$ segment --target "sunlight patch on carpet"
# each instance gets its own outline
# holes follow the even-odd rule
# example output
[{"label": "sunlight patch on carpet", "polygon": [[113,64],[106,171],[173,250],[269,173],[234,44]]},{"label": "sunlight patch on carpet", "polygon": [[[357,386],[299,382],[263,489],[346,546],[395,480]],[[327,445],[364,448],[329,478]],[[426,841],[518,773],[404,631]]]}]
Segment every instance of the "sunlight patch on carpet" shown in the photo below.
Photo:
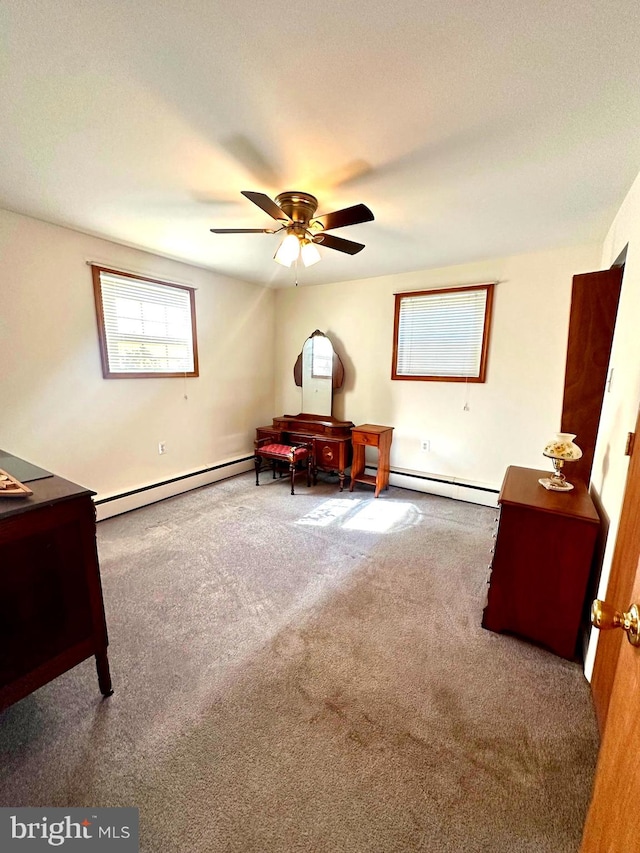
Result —
[{"label": "sunlight patch on carpet", "polygon": [[327,500],[298,520],[296,524],[323,527],[334,525],[346,530],[360,531],[384,534],[398,532],[419,522],[420,513],[413,503],[402,501],[382,501],[371,499],[334,498]]}]

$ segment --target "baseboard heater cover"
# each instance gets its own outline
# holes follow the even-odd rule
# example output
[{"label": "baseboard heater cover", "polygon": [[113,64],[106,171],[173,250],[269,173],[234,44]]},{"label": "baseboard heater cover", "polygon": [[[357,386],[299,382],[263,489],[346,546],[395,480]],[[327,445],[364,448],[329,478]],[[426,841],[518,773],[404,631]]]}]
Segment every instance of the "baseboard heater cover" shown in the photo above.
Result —
[{"label": "baseboard heater cover", "polygon": [[408,472],[391,469],[390,474],[390,484],[396,486],[464,501],[493,507],[497,506],[497,500],[500,490],[489,485],[462,481],[458,479],[439,478],[431,475]]},{"label": "baseboard heater cover", "polygon": [[251,455],[210,466],[123,492],[94,500],[98,521],[186,492],[221,480],[252,469],[255,456]]},{"label": "baseboard heater cover", "polygon": [[[254,457],[251,455],[204,468],[113,495],[94,499],[98,520],[102,520],[221,480],[252,469]],[[467,483],[456,480],[435,477],[430,475],[405,472],[391,469],[390,474],[390,484],[396,486],[490,506],[496,506],[499,489],[479,484]],[[367,466],[368,470],[375,472],[375,467]]]}]

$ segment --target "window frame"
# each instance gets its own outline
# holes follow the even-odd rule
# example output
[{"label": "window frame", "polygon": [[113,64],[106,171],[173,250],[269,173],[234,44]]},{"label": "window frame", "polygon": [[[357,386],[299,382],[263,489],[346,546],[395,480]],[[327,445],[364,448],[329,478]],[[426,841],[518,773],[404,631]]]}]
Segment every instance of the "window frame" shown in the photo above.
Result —
[{"label": "window frame", "polygon": [[[395,298],[392,367],[391,380],[455,382],[484,383],[486,379],[489,343],[495,282],[489,282],[480,284],[441,288],[418,291],[411,291],[396,293]],[[413,375],[399,374],[397,370],[398,350],[398,340],[401,304],[403,299],[447,293],[475,291],[478,290],[486,290],[486,297],[479,369],[478,376],[457,376]]]},{"label": "window frame", "polygon": [[[195,302],[195,288],[189,286],[127,272],[90,263],[92,274],[93,286],[103,379],[114,379],[181,378],[199,377],[199,372]],[[185,291],[189,293],[193,365],[193,371],[165,372],[145,372],[141,371],[127,372],[115,372],[110,369],[102,291],[101,272],[121,277]]]}]

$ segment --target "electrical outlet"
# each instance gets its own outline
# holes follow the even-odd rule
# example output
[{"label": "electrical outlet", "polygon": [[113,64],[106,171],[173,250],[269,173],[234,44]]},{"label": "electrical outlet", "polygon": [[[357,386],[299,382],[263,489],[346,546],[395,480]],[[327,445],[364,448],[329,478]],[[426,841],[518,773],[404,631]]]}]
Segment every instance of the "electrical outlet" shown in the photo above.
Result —
[{"label": "electrical outlet", "polygon": [[425,452],[429,452],[430,450],[430,440],[426,439],[422,439],[421,442],[421,451]]},{"label": "electrical outlet", "polygon": [[163,441],[158,443],[158,453],[161,455],[166,453],[166,443]]}]

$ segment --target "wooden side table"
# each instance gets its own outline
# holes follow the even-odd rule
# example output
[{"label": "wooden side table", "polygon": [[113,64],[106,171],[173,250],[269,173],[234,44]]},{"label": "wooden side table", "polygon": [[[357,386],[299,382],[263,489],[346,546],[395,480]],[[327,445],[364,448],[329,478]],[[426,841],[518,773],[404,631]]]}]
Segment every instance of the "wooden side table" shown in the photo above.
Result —
[{"label": "wooden side table", "polygon": [[[352,428],[353,459],[351,472],[350,491],[352,491],[356,482],[365,483],[375,486],[375,498],[379,496],[380,491],[388,487],[390,464],[389,460],[392,437],[393,427],[370,424],[364,424]],[[378,463],[376,476],[365,474],[365,450],[367,446],[378,448]]]}]

